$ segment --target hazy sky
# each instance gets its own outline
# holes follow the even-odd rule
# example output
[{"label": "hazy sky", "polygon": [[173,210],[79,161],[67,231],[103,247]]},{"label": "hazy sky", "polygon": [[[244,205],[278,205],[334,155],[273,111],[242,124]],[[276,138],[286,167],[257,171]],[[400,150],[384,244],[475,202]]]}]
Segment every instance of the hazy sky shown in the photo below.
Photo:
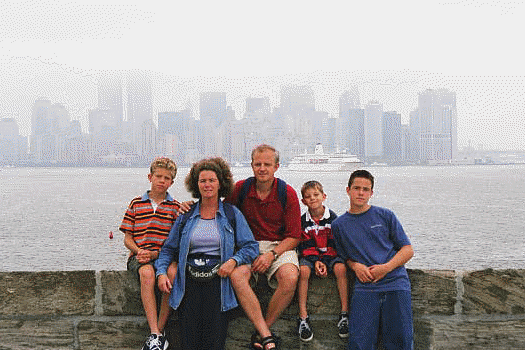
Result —
[{"label": "hazy sky", "polygon": [[466,145],[469,140],[486,148],[525,149],[525,61],[522,38],[525,28],[525,4],[521,1],[402,1],[300,1],[183,1],[179,2],[87,1],[54,1],[4,1],[0,3],[0,117],[16,115],[23,135],[29,135],[30,107],[36,98],[44,96],[67,107],[72,117],[87,126],[87,109],[96,107],[96,75],[98,71],[121,69],[143,69],[152,71],[154,77],[155,112],[180,109],[189,104],[196,107],[199,91],[224,91],[238,118],[244,113],[244,98],[268,96],[273,106],[278,106],[280,86],[284,84],[311,84],[316,95],[316,108],[337,116],[339,94],[356,84],[363,104],[373,99],[383,103],[384,110],[396,110],[402,114],[403,122],[408,123],[408,113],[417,107],[417,93],[428,88],[449,88],[457,93],[459,146]]}]

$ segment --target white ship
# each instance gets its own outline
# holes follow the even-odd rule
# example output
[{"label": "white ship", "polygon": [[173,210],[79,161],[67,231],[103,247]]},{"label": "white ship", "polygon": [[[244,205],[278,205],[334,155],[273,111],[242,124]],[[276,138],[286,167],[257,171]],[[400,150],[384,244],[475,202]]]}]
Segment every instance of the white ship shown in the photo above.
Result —
[{"label": "white ship", "polygon": [[314,153],[306,153],[293,157],[288,166],[288,170],[299,171],[318,171],[323,172],[346,171],[352,171],[364,165],[362,161],[354,155],[343,153],[324,154],[322,144],[317,144]]}]

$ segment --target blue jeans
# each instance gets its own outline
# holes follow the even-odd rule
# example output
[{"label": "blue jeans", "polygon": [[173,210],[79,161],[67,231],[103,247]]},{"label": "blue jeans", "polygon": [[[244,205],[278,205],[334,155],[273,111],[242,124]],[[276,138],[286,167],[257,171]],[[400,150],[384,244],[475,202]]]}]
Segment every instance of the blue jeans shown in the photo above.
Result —
[{"label": "blue jeans", "polygon": [[351,301],[351,307],[349,323],[349,337],[348,350],[376,350],[380,341],[386,350],[413,350],[413,327],[411,301],[411,291],[368,292],[364,291],[354,291]]}]

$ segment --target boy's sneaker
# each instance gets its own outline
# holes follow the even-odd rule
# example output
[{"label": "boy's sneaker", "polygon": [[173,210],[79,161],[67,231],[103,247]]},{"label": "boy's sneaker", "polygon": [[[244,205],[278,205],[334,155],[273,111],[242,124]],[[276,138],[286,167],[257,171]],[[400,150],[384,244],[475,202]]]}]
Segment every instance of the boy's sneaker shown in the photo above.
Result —
[{"label": "boy's sneaker", "polygon": [[144,345],[141,350],[166,350],[168,347],[168,342],[164,335],[151,334],[146,340]]},{"label": "boy's sneaker", "polygon": [[349,326],[348,313],[341,313],[337,325],[338,330],[339,334],[339,337],[343,338],[347,338],[349,335]]},{"label": "boy's sneaker", "polygon": [[313,334],[309,321],[309,317],[305,318],[304,320],[300,318],[297,320],[298,326],[298,330],[299,336],[302,341],[307,342],[313,339]]}]

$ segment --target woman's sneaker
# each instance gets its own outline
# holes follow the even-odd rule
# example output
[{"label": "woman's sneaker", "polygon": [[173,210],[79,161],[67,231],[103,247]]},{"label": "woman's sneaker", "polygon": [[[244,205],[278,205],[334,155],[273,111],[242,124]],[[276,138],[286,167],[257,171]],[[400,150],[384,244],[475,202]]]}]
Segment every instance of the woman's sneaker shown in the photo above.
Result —
[{"label": "woman's sneaker", "polygon": [[307,342],[313,339],[313,334],[309,321],[309,317],[305,318],[304,320],[300,318],[297,320],[298,326],[298,330],[299,336],[302,341]]},{"label": "woman's sneaker", "polygon": [[144,345],[141,350],[166,350],[168,347],[168,342],[164,335],[151,334],[146,340]]},{"label": "woman's sneaker", "polygon": [[339,334],[339,337],[343,338],[347,338],[349,335],[349,326],[348,313],[341,313],[337,325],[338,330]]}]

